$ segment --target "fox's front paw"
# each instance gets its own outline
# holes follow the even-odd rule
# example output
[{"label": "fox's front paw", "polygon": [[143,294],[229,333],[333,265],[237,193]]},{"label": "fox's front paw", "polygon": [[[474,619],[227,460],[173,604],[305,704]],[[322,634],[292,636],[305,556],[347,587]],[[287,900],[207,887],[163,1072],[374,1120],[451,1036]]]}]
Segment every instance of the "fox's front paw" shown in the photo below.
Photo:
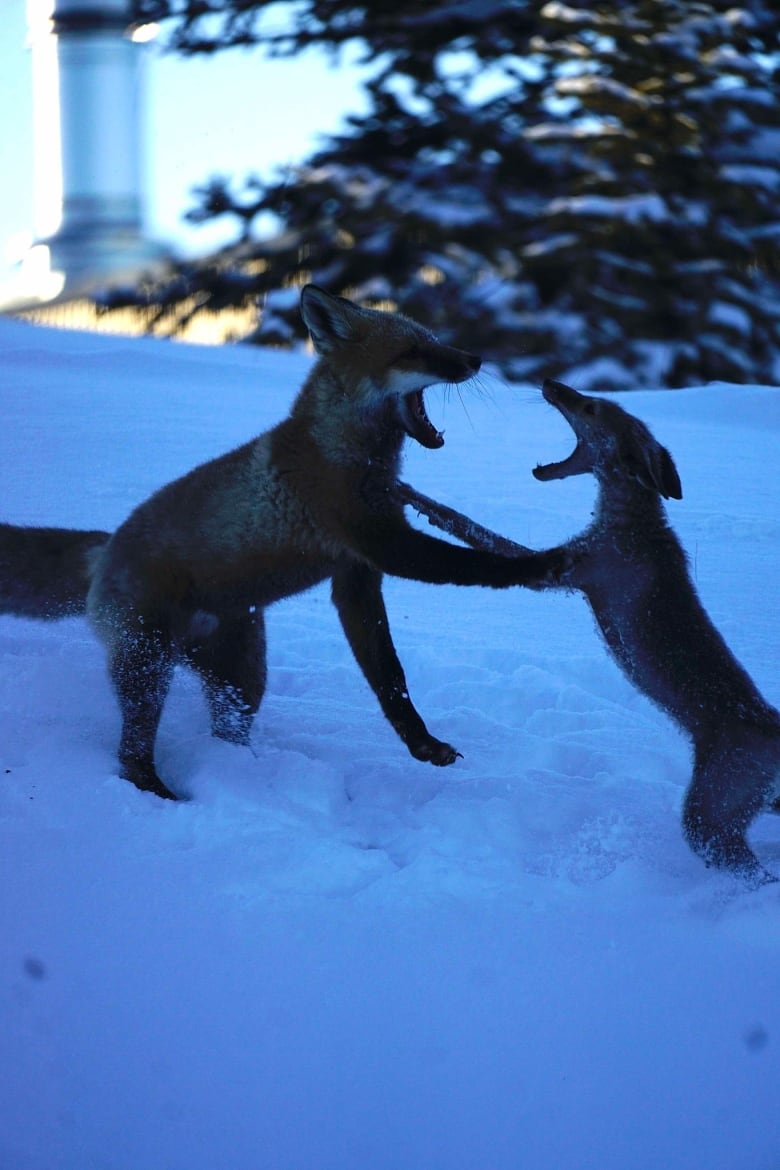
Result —
[{"label": "fox's front paw", "polygon": [[544,578],[545,584],[552,586],[557,586],[570,584],[570,580],[577,561],[576,557],[569,549],[563,548],[550,554],[550,560]]},{"label": "fox's front paw", "polygon": [[411,754],[417,759],[425,762],[429,762],[437,766],[445,766],[453,764],[457,758],[462,758],[462,754],[449,744],[429,736],[426,740],[408,744]]},{"label": "fox's front paw", "polygon": [[534,559],[534,563],[522,582],[528,588],[540,591],[546,589],[558,587],[571,587],[571,576],[576,563],[576,557],[568,548],[560,548],[537,554]]}]

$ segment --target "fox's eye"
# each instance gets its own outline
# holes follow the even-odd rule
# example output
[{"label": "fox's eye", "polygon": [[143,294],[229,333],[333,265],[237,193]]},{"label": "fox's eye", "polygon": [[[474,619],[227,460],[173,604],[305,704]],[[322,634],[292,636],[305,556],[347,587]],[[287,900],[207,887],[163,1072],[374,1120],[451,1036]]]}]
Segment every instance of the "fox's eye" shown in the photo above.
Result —
[{"label": "fox's eye", "polygon": [[594,402],[587,402],[583,407],[583,414],[590,417],[594,416],[596,412],[596,406]]},{"label": "fox's eye", "polygon": [[398,360],[409,362],[419,359],[421,355],[421,351],[419,346],[415,344],[412,344],[400,355]]}]

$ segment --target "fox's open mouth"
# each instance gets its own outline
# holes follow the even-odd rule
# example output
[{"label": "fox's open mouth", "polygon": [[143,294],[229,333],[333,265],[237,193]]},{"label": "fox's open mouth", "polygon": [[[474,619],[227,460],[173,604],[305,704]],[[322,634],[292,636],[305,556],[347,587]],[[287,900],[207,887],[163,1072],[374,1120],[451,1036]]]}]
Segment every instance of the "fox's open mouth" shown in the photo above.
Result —
[{"label": "fox's open mouth", "polygon": [[[587,444],[577,435],[576,446],[570,455],[561,461],[538,465],[533,470],[533,475],[537,480],[544,481],[569,477],[588,472],[592,470],[592,459],[589,454]],[[560,411],[566,417],[565,411]]]},{"label": "fox's open mouth", "polygon": [[547,481],[558,478],[563,478],[575,474],[582,469],[578,466],[579,444],[569,457],[561,461],[547,464],[540,464],[533,468],[533,474],[536,479],[542,481]]},{"label": "fox's open mouth", "polygon": [[440,448],[444,443],[444,436],[432,424],[426,413],[423,394],[423,390],[417,390],[399,397],[399,410],[400,420],[408,435],[413,438],[423,446],[430,449]]},{"label": "fox's open mouth", "polygon": [[[586,451],[575,430],[576,442],[575,448],[569,456],[561,461],[537,465],[532,472],[536,479],[542,481],[564,478],[590,470]],[[563,384],[548,379],[544,382],[542,390],[543,396],[548,403],[556,408],[574,430],[574,427],[562,399],[564,393],[578,397],[575,392]]]},{"label": "fox's open mouth", "polygon": [[537,465],[532,472],[536,479],[542,481],[564,478],[592,470],[587,455],[587,450],[578,437],[575,448],[568,457],[560,461]]}]

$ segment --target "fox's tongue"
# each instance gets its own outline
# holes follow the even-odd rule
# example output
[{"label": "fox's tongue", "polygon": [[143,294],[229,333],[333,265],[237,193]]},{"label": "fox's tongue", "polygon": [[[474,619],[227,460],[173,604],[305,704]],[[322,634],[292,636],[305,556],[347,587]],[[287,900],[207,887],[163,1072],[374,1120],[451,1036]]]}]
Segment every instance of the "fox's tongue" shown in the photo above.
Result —
[{"label": "fox's tongue", "polygon": [[444,435],[433,426],[426,413],[422,389],[403,396],[399,402],[399,408],[402,425],[408,434],[426,448],[433,449],[440,448],[444,443]]}]

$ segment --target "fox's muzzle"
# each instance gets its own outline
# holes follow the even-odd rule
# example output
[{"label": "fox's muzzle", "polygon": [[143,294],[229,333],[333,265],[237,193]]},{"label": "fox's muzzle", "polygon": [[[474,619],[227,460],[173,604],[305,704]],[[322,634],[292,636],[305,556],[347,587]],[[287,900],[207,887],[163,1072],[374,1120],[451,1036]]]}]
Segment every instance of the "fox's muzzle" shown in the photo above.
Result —
[{"label": "fox's muzzle", "polygon": [[438,345],[435,364],[437,374],[442,382],[459,383],[475,375],[481,369],[482,361],[480,356],[451,347]]}]

